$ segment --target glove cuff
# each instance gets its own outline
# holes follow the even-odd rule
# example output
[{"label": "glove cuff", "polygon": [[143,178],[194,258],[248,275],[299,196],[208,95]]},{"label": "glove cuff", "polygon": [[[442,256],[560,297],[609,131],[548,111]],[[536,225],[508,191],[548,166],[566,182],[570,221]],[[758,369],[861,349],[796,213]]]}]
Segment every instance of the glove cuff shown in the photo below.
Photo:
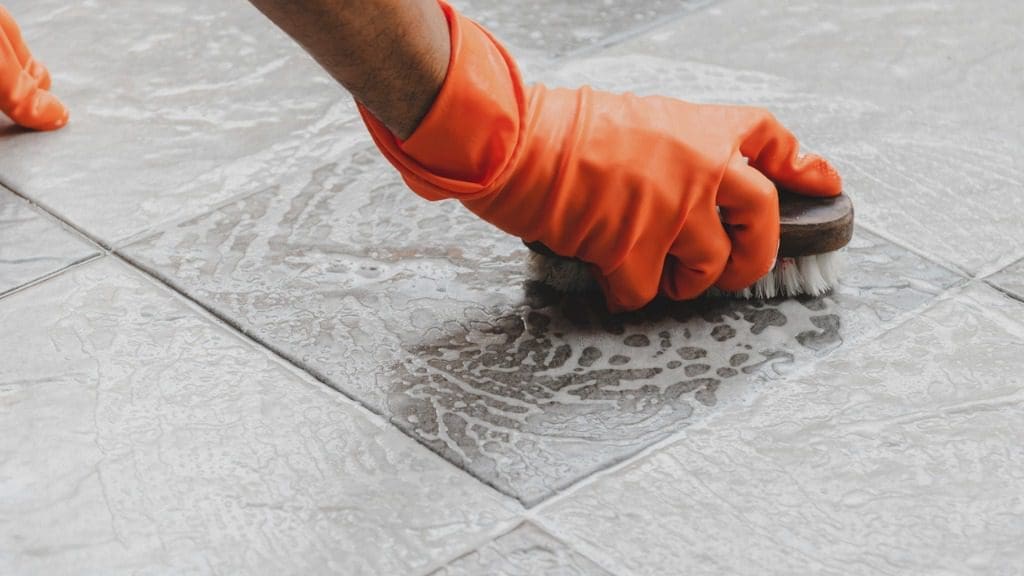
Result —
[{"label": "glove cuff", "polygon": [[445,81],[431,108],[408,140],[400,141],[366,108],[359,104],[361,115],[379,149],[400,172],[408,185],[418,194],[429,200],[448,198],[470,200],[482,197],[502,187],[521,153],[527,97],[517,66],[506,49],[480,25],[460,14],[446,3],[438,1],[448,21],[451,40],[451,56]]}]

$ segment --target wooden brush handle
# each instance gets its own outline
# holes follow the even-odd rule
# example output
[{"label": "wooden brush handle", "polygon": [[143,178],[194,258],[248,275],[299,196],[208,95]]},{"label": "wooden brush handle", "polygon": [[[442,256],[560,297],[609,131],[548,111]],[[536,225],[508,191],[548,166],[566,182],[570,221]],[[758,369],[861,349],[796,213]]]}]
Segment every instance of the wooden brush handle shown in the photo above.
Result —
[{"label": "wooden brush handle", "polygon": [[829,198],[806,197],[783,191],[780,194],[780,245],[779,256],[784,257],[797,257],[821,254],[838,250],[847,245],[852,238],[854,227],[854,209],[849,197],[845,195]]},{"label": "wooden brush handle", "polygon": [[[839,250],[848,244],[852,238],[854,229],[854,209],[849,197],[845,195],[829,198],[808,197],[780,190],[780,257],[798,257],[816,255]],[[532,251],[548,257],[561,257],[539,242],[525,242],[526,246]]]}]

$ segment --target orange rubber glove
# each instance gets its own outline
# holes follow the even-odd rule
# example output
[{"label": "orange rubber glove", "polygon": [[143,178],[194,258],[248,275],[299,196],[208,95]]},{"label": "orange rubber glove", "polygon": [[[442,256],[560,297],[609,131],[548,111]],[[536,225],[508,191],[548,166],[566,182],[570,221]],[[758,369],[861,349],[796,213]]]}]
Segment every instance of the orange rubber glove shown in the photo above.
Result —
[{"label": "orange rubber glove", "polygon": [[48,91],[51,83],[49,72],[41,63],[33,59],[29,50],[23,41],[19,28],[10,14],[4,7],[0,5],[0,110],[18,124],[27,128],[38,130],[54,130],[62,127],[67,123],[69,115],[64,105]]},{"label": "orange rubber glove", "polygon": [[693,299],[714,285],[726,290],[739,290],[754,283],[774,266],[779,240],[778,199],[773,181],[794,192],[829,197],[841,193],[841,178],[825,160],[815,156],[800,157],[798,141],[767,112],[756,108],[696,105],[669,98],[605,93],[585,88],[574,90],[524,87],[513,59],[486,30],[441,2],[449,23],[452,51],[447,77],[432,107],[408,141],[400,141],[364,107],[360,111],[376,143],[414,191],[430,200],[456,198],[480,217],[529,242],[540,241],[556,253],[589,262],[613,312],[641,308],[660,292],[675,300]]}]

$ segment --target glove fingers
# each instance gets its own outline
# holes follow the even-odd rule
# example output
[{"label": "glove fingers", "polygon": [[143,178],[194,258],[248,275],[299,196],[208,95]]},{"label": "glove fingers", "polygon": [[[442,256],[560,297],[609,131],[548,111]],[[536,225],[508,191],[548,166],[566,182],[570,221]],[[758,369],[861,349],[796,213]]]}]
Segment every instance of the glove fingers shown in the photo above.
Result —
[{"label": "glove fingers", "polygon": [[5,32],[0,35],[0,110],[8,116],[16,123],[27,128],[38,130],[54,130],[62,127],[67,123],[69,114],[65,106],[53,95],[39,86],[39,82],[24,69],[18,59],[16,50]]},{"label": "glove fingers", "polygon": [[22,68],[26,67],[31,59],[31,55],[21,35],[20,29],[11,15],[4,6],[0,5],[0,29],[7,38],[13,49]]},{"label": "glove fingers", "polygon": [[0,30],[6,37],[22,69],[26,70],[38,83],[39,87],[45,90],[49,90],[51,86],[51,77],[45,66],[40,62],[34,60],[29,49],[23,39],[20,29],[12,16],[4,6],[0,5]]},{"label": "glove fingers", "polygon": [[67,108],[53,95],[49,92],[41,89],[35,89],[24,98],[12,106],[3,108],[3,112],[9,116],[15,123],[30,129],[43,131],[56,130],[67,124],[69,116]]},{"label": "glove fingers", "polygon": [[719,278],[727,264],[731,248],[731,242],[716,211],[712,209],[691,212],[685,225],[674,243],[666,260],[660,288],[662,293],[674,300],[685,300],[694,299],[709,289]]},{"label": "glove fingers", "polygon": [[787,129],[771,114],[766,111],[759,111],[753,129],[741,143],[740,152],[749,159],[751,164],[770,179],[789,191],[808,196],[829,197],[839,195],[842,190],[842,183],[838,172],[824,159],[815,155],[799,155],[799,143],[795,136]]},{"label": "glove fingers", "polygon": [[738,291],[753,284],[770,270],[774,263],[778,252],[780,231],[778,195],[772,182],[759,172],[748,166],[743,157],[738,154],[733,157],[725,173],[718,192],[718,203],[726,232],[729,236],[732,248],[725,268],[715,285],[728,291]]}]

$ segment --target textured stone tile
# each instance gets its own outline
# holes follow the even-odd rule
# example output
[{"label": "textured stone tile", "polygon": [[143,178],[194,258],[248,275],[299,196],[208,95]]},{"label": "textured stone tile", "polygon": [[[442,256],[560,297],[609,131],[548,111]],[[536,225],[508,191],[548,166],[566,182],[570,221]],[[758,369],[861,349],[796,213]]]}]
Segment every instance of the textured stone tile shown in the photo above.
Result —
[{"label": "textured stone tile", "polygon": [[[1024,216],[1024,172],[1016,158],[1024,145],[1024,102],[1018,97],[1024,90],[1024,42],[1019,32],[1024,26],[1024,8],[1012,0],[905,2],[872,0],[838,5],[821,0],[803,0],[780,5],[752,0],[740,0],[716,5],[644,37],[615,47],[606,54],[611,65],[588,65],[593,74],[608,80],[624,75],[651,77],[658,83],[654,89],[700,100],[717,100],[719,95],[687,87],[688,69],[712,70],[724,82],[725,100],[766,106],[774,110],[809,143],[835,160],[845,177],[848,191],[858,199],[861,220],[895,235],[915,247],[973,273],[996,270],[1019,254],[1019,223]],[[758,90],[736,90],[733,80],[748,75],[759,77],[775,89],[804,95],[805,104],[793,110]],[[682,70],[682,80],[672,69]]]},{"label": "textured stone tile", "polygon": [[998,296],[988,289],[972,288],[864,346],[840,352],[787,380],[767,383],[746,402],[722,411],[705,426],[690,428],[682,439],[577,491],[541,512],[542,523],[573,535],[581,550],[599,561],[609,557],[636,574],[678,574],[682,565],[688,574],[1015,574],[1024,563],[1024,501],[1020,488],[1024,478],[1024,453],[1018,440],[1024,432],[1024,379],[1019,368],[1024,352],[1024,327],[990,310]]},{"label": "textured stone tile", "polygon": [[577,49],[598,45],[612,37],[654,24],[665,18],[713,4],[715,0],[630,0],[613,2],[608,0],[586,1],[573,0],[554,3],[541,0],[528,0],[517,2],[503,2],[495,0],[454,0],[452,4],[469,16],[485,25],[517,55],[533,59],[559,56]]},{"label": "textured stone tile", "polygon": [[135,272],[109,259],[87,265],[0,302],[0,346],[5,360],[0,364],[0,573],[9,574],[221,573],[226,574],[407,574],[456,555],[468,539],[487,538],[519,508],[324,386],[295,374],[266,353],[218,327]]},{"label": "textured stone tile", "polygon": [[982,274],[999,269],[1020,254],[1020,223],[1024,215],[1024,201],[1019,193],[1024,186],[1024,173],[1014,159],[1024,142],[1015,143],[997,136],[962,133],[957,125],[940,120],[910,123],[904,120],[880,118],[875,127],[852,133],[850,141],[835,150],[836,161],[847,178],[847,187],[858,192],[861,222],[894,236],[923,252],[973,274]]},{"label": "textured stone tile", "polygon": [[350,98],[297,47],[245,1],[227,0],[191,3],[120,0],[69,3],[57,0],[16,0],[6,4],[19,21],[37,56],[49,65],[54,76],[54,90],[69,106],[73,116],[68,128],[51,134],[27,133],[5,124],[0,131],[0,174],[11,187],[44,204],[111,245],[168,220],[200,214],[230,198],[265,187],[294,166],[301,166],[320,141],[315,137],[325,133],[344,138],[342,124],[356,116]]},{"label": "textured stone tile", "polygon": [[98,254],[97,248],[61,227],[58,223],[35,211],[27,203],[0,186],[0,295],[73,264]]},{"label": "textured stone tile", "polygon": [[1021,300],[1024,301],[1024,259],[1001,271],[988,280],[1001,289]]},{"label": "textured stone tile", "polygon": [[755,373],[784,373],[818,354],[859,339],[958,281],[954,274],[868,234],[859,234],[852,249],[848,281],[834,297],[808,301],[657,306],[635,315],[609,319],[594,301],[562,300],[534,285],[524,290],[526,253],[519,241],[496,232],[455,203],[426,203],[407,191],[369,145],[330,154],[335,159],[276,187],[165,231],[127,248],[126,255],[217,311],[245,330],[388,417],[410,434],[490,484],[531,503],[593,471],[625,457],[714,410],[722,393],[742,393]]},{"label": "textured stone tile", "polygon": [[823,0],[802,0],[772,5],[755,0],[737,0],[715,5],[661,29],[612,49],[609,54],[639,53],[770,74],[814,94],[868,99],[894,115],[926,120],[938,117],[963,121],[966,125],[998,131],[1002,136],[1018,136],[1015,129],[1024,119],[1024,110],[1016,97],[1024,88],[1020,52],[1023,40],[1018,32],[1024,24],[1024,11],[1015,0],[984,0],[968,4],[954,0],[894,3],[883,0],[860,0],[839,5]]},{"label": "textured stone tile", "polygon": [[607,572],[532,524],[524,524],[493,542],[455,561],[432,574],[432,576],[542,576],[611,576]]}]

